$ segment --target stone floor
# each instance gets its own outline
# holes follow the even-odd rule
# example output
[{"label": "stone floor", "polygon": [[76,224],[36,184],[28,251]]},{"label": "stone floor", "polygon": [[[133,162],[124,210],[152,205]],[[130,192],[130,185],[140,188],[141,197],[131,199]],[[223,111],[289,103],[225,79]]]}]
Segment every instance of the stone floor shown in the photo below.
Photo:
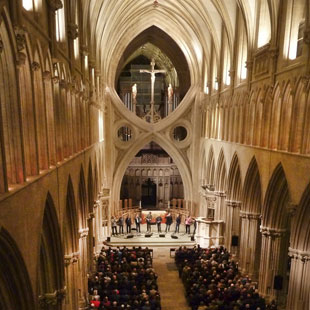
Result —
[{"label": "stone floor", "polygon": [[182,282],[178,275],[178,271],[174,262],[174,258],[170,258],[170,248],[166,247],[153,247],[154,252],[153,255],[153,265],[158,276],[158,281],[159,291],[161,296],[161,300],[162,310],[188,310],[190,309],[186,302],[184,287]]}]

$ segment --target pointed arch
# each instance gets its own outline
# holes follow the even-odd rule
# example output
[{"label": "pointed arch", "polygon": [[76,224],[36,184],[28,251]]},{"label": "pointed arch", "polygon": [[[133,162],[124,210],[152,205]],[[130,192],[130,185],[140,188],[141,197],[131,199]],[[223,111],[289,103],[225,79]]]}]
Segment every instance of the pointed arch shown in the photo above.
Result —
[{"label": "pointed arch", "polygon": [[295,153],[299,153],[303,151],[302,143],[303,135],[308,131],[304,131],[306,123],[306,117],[307,113],[306,108],[307,108],[306,101],[306,94],[304,86],[302,82],[303,81],[299,81],[297,88],[296,95],[294,99],[294,102],[292,114],[292,126],[290,146],[290,150]]},{"label": "pointed arch", "polygon": [[85,228],[86,227],[87,213],[87,197],[85,181],[83,166],[81,165],[80,171],[79,184],[79,229]]},{"label": "pointed arch", "polygon": [[228,176],[228,180],[227,197],[232,200],[239,201],[241,200],[242,187],[241,180],[241,175],[240,170],[239,161],[237,153],[235,153],[232,159],[232,161],[230,167]]},{"label": "pointed arch", "polygon": [[216,171],[215,188],[217,191],[226,191],[227,181],[226,163],[224,155],[223,149],[221,149],[218,159],[217,167]]},{"label": "pointed arch", "polygon": [[284,171],[281,162],[275,169],[270,180],[268,185],[267,190],[264,201],[262,213],[262,226],[266,227],[278,229],[288,229],[288,215],[286,209],[288,205],[289,201],[289,190],[288,185]]},{"label": "pointed arch", "polygon": [[28,36],[26,38],[26,45],[20,53],[23,54],[24,59],[20,63],[17,70],[18,74],[18,84],[20,105],[22,134],[24,160],[25,164],[25,170],[26,176],[31,176],[39,174],[38,150],[37,146],[36,127],[35,120],[36,118],[34,104],[34,96],[32,87],[31,82],[32,80],[31,69],[30,65],[32,60],[31,56],[32,52]]},{"label": "pointed arch", "polygon": [[46,126],[47,134],[46,139],[47,141],[49,165],[56,165],[56,152],[55,129],[54,107],[53,94],[53,88],[52,83],[53,69],[50,55],[49,50],[45,59],[44,70],[42,74],[44,89],[45,112],[46,118]]},{"label": "pointed arch", "polygon": [[[189,169],[187,160],[171,142],[167,139],[162,138],[160,135],[153,134],[149,135],[146,135],[137,141],[131,148],[127,150],[126,156],[124,157],[116,164],[117,168],[114,174],[113,182],[113,200],[118,202],[120,193],[121,183],[122,179],[129,164],[132,159],[143,146],[151,142],[155,142],[166,151],[176,164],[180,173],[184,187],[184,196],[186,200],[190,200],[192,196],[192,190],[191,173]],[[143,176],[143,170],[142,173]]]},{"label": "pointed arch", "polygon": [[40,303],[46,305],[49,301],[47,297],[56,292],[55,304],[49,308],[52,310],[61,310],[62,306],[62,299],[64,295],[64,259],[60,233],[60,229],[56,212],[52,197],[48,192],[43,217],[43,223],[41,235],[40,253],[39,272],[39,297]]},{"label": "pointed arch", "polygon": [[39,42],[34,52],[33,61],[31,65],[33,78],[32,81],[33,81],[34,97],[35,110],[36,120],[36,126],[38,149],[38,155],[39,169],[44,170],[48,169],[49,165],[48,146],[47,141],[48,141],[47,137],[46,110],[44,98],[44,91],[43,82],[41,54],[41,50]]},{"label": "pointed arch", "polygon": [[271,117],[270,136],[269,147],[272,149],[277,149],[278,147],[279,140],[280,120],[281,111],[282,99],[280,93],[280,88],[278,84],[275,89],[274,93],[272,105]]},{"label": "pointed arch", "polygon": [[10,235],[4,228],[0,226],[0,262],[1,260],[0,269],[0,309],[15,309],[28,310],[35,309],[32,287],[27,270],[26,266],[16,243]]},{"label": "pointed arch", "polygon": [[262,133],[262,124],[263,110],[263,106],[262,91],[263,90],[259,89],[255,106],[254,128],[253,137],[253,142],[252,144],[256,146],[260,146]]},{"label": "pointed arch", "polygon": [[242,197],[242,201],[243,201],[241,210],[244,212],[260,214],[262,205],[262,196],[260,176],[256,159],[257,158],[253,157],[249,165],[246,175],[243,190]]},{"label": "pointed arch", "polygon": [[206,184],[215,185],[215,162],[213,146],[211,145],[209,152],[207,165],[206,170]]},{"label": "pointed arch", "polygon": [[69,255],[73,253],[77,252],[78,246],[78,224],[76,212],[76,208],[75,197],[74,191],[72,183],[71,176],[69,175],[67,190],[66,203],[66,208],[64,222],[64,236],[65,254]]},{"label": "pointed arch", "polygon": [[88,171],[88,179],[87,183],[88,193],[88,212],[91,213],[93,212],[94,199],[94,195],[93,178],[93,173],[91,160],[89,160]]},{"label": "pointed arch", "polygon": [[291,87],[290,83],[288,83],[285,90],[282,103],[281,106],[281,112],[279,128],[280,132],[279,133],[279,149],[282,150],[288,151],[290,134],[291,130],[291,122],[292,114],[293,100]]}]

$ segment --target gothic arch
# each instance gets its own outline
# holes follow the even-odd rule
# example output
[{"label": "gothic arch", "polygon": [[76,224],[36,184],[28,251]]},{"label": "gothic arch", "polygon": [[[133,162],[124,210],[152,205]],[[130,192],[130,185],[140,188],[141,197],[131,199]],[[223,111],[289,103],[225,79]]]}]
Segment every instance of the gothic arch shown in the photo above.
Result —
[{"label": "gothic arch", "polygon": [[78,228],[78,222],[77,218],[76,209],[75,196],[71,178],[70,174],[69,176],[67,190],[66,203],[66,207],[64,221],[64,237],[65,253],[69,255],[73,253],[77,252],[78,248],[77,238]]},{"label": "gothic arch", "polygon": [[226,164],[223,149],[221,149],[218,159],[217,167],[216,171],[215,188],[218,191],[223,191],[225,192],[227,188],[227,179]]},{"label": "gothic arch", "polygon": [[88,171],[88,179],[87,183],[88,195],[88,213],[92,213],[93,211],[94,199],[95,195],[94,197],[93,177],[93,173],[91,160],[89,160]]},{"label": "gothic arch", "polygon": [[240,258],[240,268],[244,274],[250,274],[251,277],[257,278],[259,272],[261,244],[261,233],[259,232],[261,208],[261,202],[262,198],[260,176],[257,163],[255,157],[253,157],[249,165],[246,175],[243,189],[242,198],[241,210],[240,214],[241,220]]},{"label": "gothic arch", "polygon": [[43,223],[41,235],[39,273],[39,283],[38,287],[39,303],[45,306],[49,304],[53,300],[56,304],[49,306],[51,310],[62,310],[62,300],[65,294],[64,285],[64,264],[63,247],[62,247],[60,231],[57,215],[51,195],[48,192],[47,196],[43,219]]},{"label": "gothic arch", "polygon": [[88,211],[87,204],[87,195],[85,181],[83,166],[81,165],[80,171],[79,186],[79,229],[85,228],[86,226],[87,215]]},{"label": "gothic arch", "polygon": [[277,85],[274,92],[272,104],[271,118],[270,131],[270,138],[269,147],[272,149],[277,149],[278,147],[279,140],[280,120],[281,112],[282,100],[280,91],[280,87],[281,86]]},{"label": "gothic arch", "polygon": [[112,191],[112,196],[114,201],[118,201],[120,192],[121,184],[122,179],[129,164],[132,159],[143,146],[152,141],[153,141],[163,148],[175,162],[178,168],[183,182],[184,190],[184,200],[190,200],[193,194],[192,188],[191,177],[191,173],[188,164],[187,160],[180,154],[179,150],[166,139],[157,134],[153,134],[151,135],[147,135],[135,142],[126,152],[126,156],[123,157],[120,162],[117,163],[114,173]]},{"label": "gothic arch", "polygon": [[280,229],[288,229],[288,214],[285,208],[289,205],[290,197],[289,190],[287,180],[281,162],[275,169],[269,182],[266,193],[263,205],[262,214],[262,226],[271,228]]},{"label": "gothic arch", "polygon": [[214,185],[215,179],[215,162],[213,146],[211,144],[209,152],[207,165],[206,170],[206,183],[209,184]]},{"label": "gothic arch", "polygon": [[47,137],[46,114],[46,110],[44,98],[44,91],[42,70],[41,51],[40,44],[38,43],[34,51],[33,61],[31,65],[32,73],[33,77],[32,81],[33,81],[34,97],[35,108],[36,122],[36,128],[38,128],[37,132],[38,154],[39,170],[45,170],[49,168]]},{"label": "gothic arch", "polygon": [[241,209],[243,212],[259,214],[261,213],[262,199],[262,195],[260,178],[260,174],[258,168],[257,162],[255,157],[253,157],[249,165],[246,175],[243,189],[242,198],[242,205]]},{"label": "gothic arch", "polygon": [[291,87],[290,82],[288,82],[285,89],[281,106],[281,111],[279,127],[279,142],[278,149],[288,151],[290,137],[291,129],[291,120],[293,104],[293,100]]},{"label": "gothic arch", "polygon": [[53,89],[52,82],[53,72],[53,68],[50,54],[48,49],[48,51],[44,61],[44,70],[43,75],[44,91],[45,111],[46,119],[47,135],[46,140],[48,147],[49,165],[56,165],[56,152],[55,129],[54,109],[53,94]]},{"label": "gothic arch", "polygon": [[239,161],[237,153],[235,153],[233,157],[229,171],[228,178],[227,198],[237,201],[240,201],[241,199],[242,188]]},{"label": "gothic arch", "polygon": [[21,113],[21,120],[24,161],[25,163],[25,172],[26,176],[38,175],[39,170],[38,159],[37,154],[38,154],[36,134],[35,118],[36,118],[34,106],[34,96],[32,86],[32,81],[31,70],[30,66],[32,61],[32,53],[30,44],[28,36],[26,39],[26,43],[23,47],[20,53],[24,54],[24,61],[19,66],[17,71],[18,73],[18,81],[19,97]]},{"label": "gothic arch", "polygon": [[290,143],[290,151],[297,153],[303,152],[303,145],[302,140],[303,136],[306,136],[307,131],[305,130],[306,124],[307,106],[306,103],[306,93],[305,88],[302,81],[300,80],[297,86],[296,95],[294,99],[293,109],[292,114],[292,127]]},{"label": "gothic arch", "polygon": [[6,230],[0,226],[0,262],[1,260],[0,269],[0,309],[12,309],[31,310],[35,308],[35,306],[32,288],[27,269],[21,254],[15,242]]}]

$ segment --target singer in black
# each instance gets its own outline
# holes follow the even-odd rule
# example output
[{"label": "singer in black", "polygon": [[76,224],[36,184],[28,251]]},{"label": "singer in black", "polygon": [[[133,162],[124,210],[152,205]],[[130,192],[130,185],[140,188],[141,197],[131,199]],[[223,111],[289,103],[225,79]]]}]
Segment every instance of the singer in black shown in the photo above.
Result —
[{"label": "singer in black", "polygon": [[165,231],[168,232],[170,231],[170,227],[172,223],[173,222],[171,213],[169,211],[166,216],[166,227]]},{"label": "singer in black", "polygon": [[161,231],[161,225],[162,219],[160,215],[158,217],[157,215],[156,222],[158,230],[158,233],[162,232]]},{"label": "singer in black", "polygon": [[179,231],[181,220],[181,214],[179,214],[176,218],[176,222],[175,233],[179,233]]}]

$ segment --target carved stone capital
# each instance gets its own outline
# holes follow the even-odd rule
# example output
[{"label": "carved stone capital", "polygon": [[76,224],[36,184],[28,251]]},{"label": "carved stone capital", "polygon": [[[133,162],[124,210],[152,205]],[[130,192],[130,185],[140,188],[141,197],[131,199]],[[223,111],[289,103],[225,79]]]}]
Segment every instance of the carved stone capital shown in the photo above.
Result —
[{"label": "carved stone capital", "polygon": [[95,216],[94,212],[90,212],[92,213],[89,213],[88,218],[89,219],[93,219]]},{"label": "carved stone capital", "polygon": [[286,233],[287,231],[284,229],[275,229],[267,227],[260,226],[260,231],[264,236],[272,238],[279,238],[283,237]]},{"label": "carved stone capital", "polygon": [[54,10],[52,11],[57,11],[59,9],[63,8],[63,4],[61,0],[47,0],[47,3],[50,9]]},{"label": "carved stone capital", "polygon": [[73,40],[74,40],[78,37],[79,33],[78,30],[78,26],[77,24],[69,23],[68,26],[68,37]]},{"label": "carved stone capital", "polygon": [[240,211],[240,217],[242,218],[251,219],[258,220],[261,216],[261,214],[259,213],[255,213],[243,211]]},{"label": "carved stone capital", "polygon": [[80,229],[79,231],[79,235],[80,233],[79,237],[81,238],[84,238],[88,236],[89,228],[87,227],[88,228]]},{"label": "carved stone capital", "polygon": [[241,206],[241,202],[239,201],[229,200],[225,200],[227,206],[232,207],[234,208],[239,207]]},{"label": "carved stone capital", "polygon": [[33,63],[32,61],[31,68],[33,71],[38,71],[41,67],[39,63],[34,61]]},{"label": "carved stone capital", "polygon": [[216,196],[223,198],[226,197],[226,193],[223,191],[217,191],[215,192],[214,192]]},{"label": "carved stone capital", "polygon": [[299,260],[304,263],[308,261],[310,261],[310,252],[301,251],[297,249],[291,248],[290,246],[289,251],[289,255],[292,259]]}]

